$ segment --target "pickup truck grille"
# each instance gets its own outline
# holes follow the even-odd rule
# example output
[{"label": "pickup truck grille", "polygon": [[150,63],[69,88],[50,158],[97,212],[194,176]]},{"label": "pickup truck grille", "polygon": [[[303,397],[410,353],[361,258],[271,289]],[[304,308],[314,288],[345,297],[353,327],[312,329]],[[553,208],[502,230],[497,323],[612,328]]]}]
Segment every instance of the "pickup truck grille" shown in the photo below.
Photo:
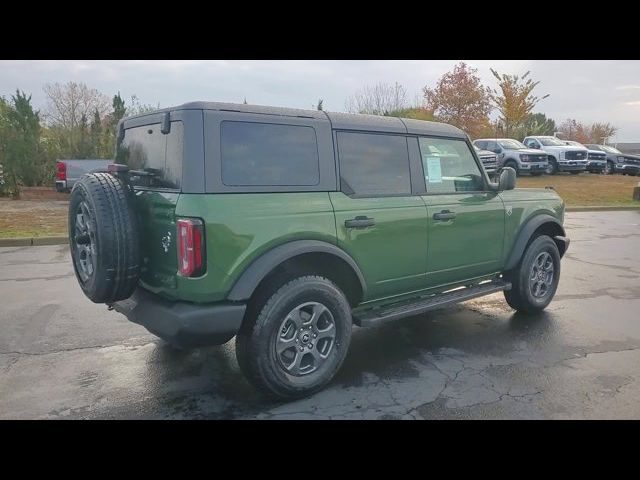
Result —
[{"label": "pickup truck grille", "polygon": [[480,156],[480,159],[482,163],[485,167],[493,167],[497,166],[497,158],[495,155],[491,156],[486,155],[488,156]]},{"label": "pickup truck grille", "polygon": [[579,151],[567,151],[565,154],[565,159],[570,160],[583,160],[587,158],[587,152],[585,151],[581,151],[577,150]]},{"label": "pickup truck grille", "polygon": [[546,154],[528,154],[526,160],[521,160],[524,162],[545,162],[549,159],[548,158]]},{"label": "pickup truck grille", "polygon": [[588,159],[591,160],[597,160],[604,161],[606,158],[606,154],[602,153],[593,153],[589,152],[588,155]]}]

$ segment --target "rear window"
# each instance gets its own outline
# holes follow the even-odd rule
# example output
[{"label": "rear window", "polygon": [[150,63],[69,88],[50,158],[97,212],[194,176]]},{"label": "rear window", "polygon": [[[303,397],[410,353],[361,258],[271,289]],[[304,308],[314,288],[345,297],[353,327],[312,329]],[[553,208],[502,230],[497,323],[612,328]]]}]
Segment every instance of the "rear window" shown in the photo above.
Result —
[{"label": "rear window", "polygon": [[[170,134],[161,134],[161,127],[160,123],[126,129],[123,140],[118,146],[116,157],[116,162],[128,165],[131,171],[131,183],[135,186],[154,188],[179,189],[181,184],[184,140],[183,122],[174,120],[171,124]],[[136,175],[136,171],[141,174]]]},{"label": "rear window", "polygon": [[225,121],[221,123],[221,147],[222,181],[226,186],[311,186],[319,184],[319,159],[317,141],[315,130],[307,126],[247,122]]}]

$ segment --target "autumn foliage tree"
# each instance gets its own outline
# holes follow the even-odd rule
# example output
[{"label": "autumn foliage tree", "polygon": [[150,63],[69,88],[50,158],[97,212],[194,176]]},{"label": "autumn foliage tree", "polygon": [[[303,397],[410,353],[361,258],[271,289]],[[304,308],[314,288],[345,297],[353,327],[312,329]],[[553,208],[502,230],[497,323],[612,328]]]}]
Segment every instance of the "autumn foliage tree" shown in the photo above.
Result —
[{"label": "autumn foliage tree", "polygon": [[509,136],[513,135],[515,130],[521,127],[540,100],[548,98],[549,94],[539,98],[532,93],[535,88],[540,82],[532,80],[529,76],[530,72],[528,71],[521,77],[517,75],[501,74],[493,69],[490,69],[493,75],[498,81],[498,89],[492,88],[488,88],[488,94],[491,100],[495,105],[500,114],[500,122],[503,124],[505,136]]},{"label": "autumn foliage tree", "polygon": [[444,74],[438,81],[434,88],[424,87],[425,110],[432,112],[436,120],[451,124],[460,128],[475,138],[489,126],[489,114],[492,108],[490,98],[486,89],[482,86],[480,78],[476,75],[477,69],[471,68],[461,61],[453,70]]},{"label": "autumn foliage tree", "polygon": [[604,143],[608,138],[613,136],[617,132],[617,128],[607,122],[596,122],[592,124],[585,124],[574,119],[567,119],[558,127],[563,139],[576,141],[583,144],[593,143],[598,144]]}]

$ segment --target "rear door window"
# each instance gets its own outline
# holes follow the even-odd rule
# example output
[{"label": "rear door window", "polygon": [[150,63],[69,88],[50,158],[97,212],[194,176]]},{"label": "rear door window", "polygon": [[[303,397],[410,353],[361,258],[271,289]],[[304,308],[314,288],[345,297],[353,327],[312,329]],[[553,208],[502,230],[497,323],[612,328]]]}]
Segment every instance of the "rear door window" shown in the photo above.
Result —
[{"label": "rear door window", "polygon": [[221,124],[221,146],[222,180],[226,186],[309,186],[318,185],[320,180],[318,146],[314,127],[306,126],[252,122],[224,121]]},{"label": "rear door window", "polygon": [[160,123],[126,129],[123,140],[118,146],[116,157],[116,163],[121,163],[129,166],[131,183],[135,186],[168,189],[179,189],[181,184],[184,141],[183,122],[174,120],[171,124],[170,134],[161,134],[161,127]]},{"label": "rear door window", "polygon": [[337,141],[342,189],[357,195],[372,196],[399,195],[409,195],[411,191],[408,150],[406,137],[398,135],[391,135],[348,132],[337,132]]}]

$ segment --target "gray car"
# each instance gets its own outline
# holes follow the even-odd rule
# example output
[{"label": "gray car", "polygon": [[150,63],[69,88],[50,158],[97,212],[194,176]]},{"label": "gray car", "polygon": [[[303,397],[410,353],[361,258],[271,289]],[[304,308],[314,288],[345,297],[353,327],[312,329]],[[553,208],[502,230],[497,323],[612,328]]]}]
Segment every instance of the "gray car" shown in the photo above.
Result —
[{"label": "gray car", "polygon": [[110,159],[67,159],[65,160],[60,160],[56,162],[56,175],[55,186],[57,191],[62,192],[70,192],[77,180],[83,175],[87,173],[106,172],[109,164],[114,162]]},{"label": "gray car", "polygon": [[606,145],[588,144],[585,146],[591,150],[600,151],[606,153],[606,158],[607,160],[605,170],[606,174],[620,173],[630,175],[640,175],[640,156],[637,155],[625,154],[613,147]]},{"label": "gray car", "polygon": [[517,174],[528,173],[535,176],[545,173],[548,167],[547,157],[546,153],[534,149],[530,149],[520,142],[513,139],[478,139],[473,142],[476,147],[491,151],[497,154],[499,166],[508,166],[515,169]]}]

